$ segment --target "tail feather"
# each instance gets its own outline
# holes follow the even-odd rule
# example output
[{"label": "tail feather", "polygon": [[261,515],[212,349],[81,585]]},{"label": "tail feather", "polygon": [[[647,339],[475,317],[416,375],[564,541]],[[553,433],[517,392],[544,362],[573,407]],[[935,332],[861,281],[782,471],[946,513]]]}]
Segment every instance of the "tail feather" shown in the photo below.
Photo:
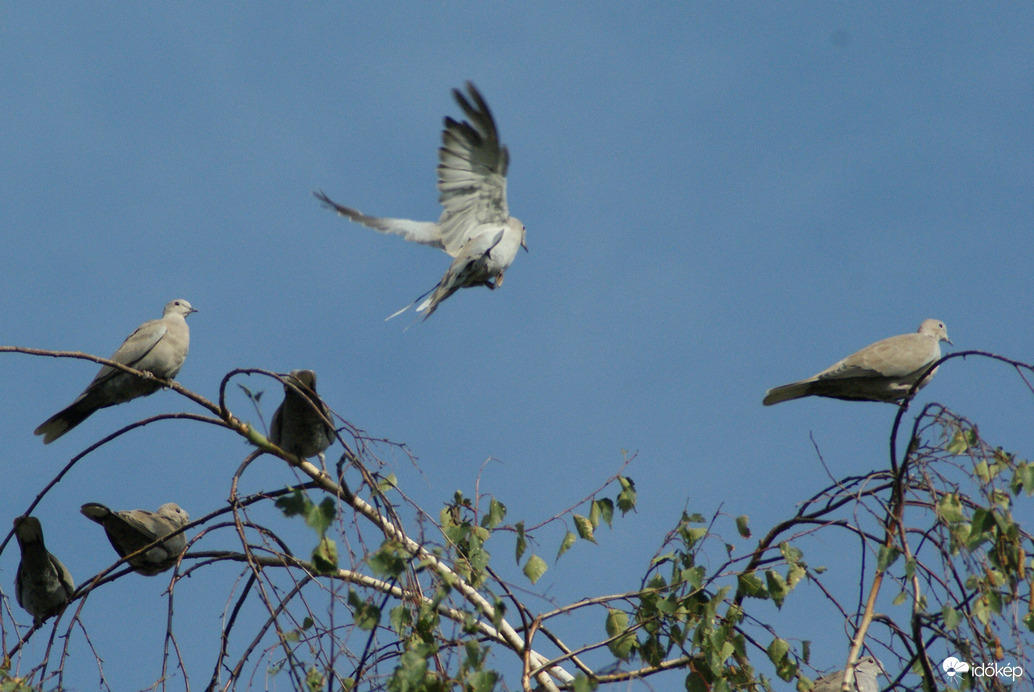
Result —
[{"label": "tail feather", "polygon": [[48,419],[34,430],[34,435],[43,435],[43,444],[48,444],[62,436],[70,430],[78,425],[95,412],[98,408],[86,400],[78,400],[69,406]]},{"label": "tail feather", "polygon": [[99,524],[103,525],[108,516],[112,514],[111,510],[103,504],[91,502],[82,505],[80,511],[83,515]]},{"label": "tail feather", "polygon": [[[425,298],[437,289],[439,285],[436,285],[416,298],[416,299],[394,313],[385,318],[385,321],[391,320],[405,312],[419,301]],[[425,300],[417,309],[417,311],[423,311],[426,306],[428,301]]]},{"label": "tail feather", "polygon": [[810,388],[811,382],[796,382],[771,389],[767,391],[762,403],[767,406],[807,396],[811,393]]}]

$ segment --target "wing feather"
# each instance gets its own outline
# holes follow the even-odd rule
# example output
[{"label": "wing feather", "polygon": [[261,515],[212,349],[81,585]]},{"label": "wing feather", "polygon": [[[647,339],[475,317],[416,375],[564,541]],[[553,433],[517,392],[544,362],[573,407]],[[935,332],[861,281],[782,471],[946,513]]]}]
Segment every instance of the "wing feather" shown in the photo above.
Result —
[{"label": "wing feather", "polygon": [[488,223],[504,223],[509,216],[506,198],[506,176],[509,158],[507,148],[500,143],[497,128],[488,106],[473,84],[468,81],[466,85],[470,100],[459,90],[453,90],[454,97],[467,119],[463,123],[446,116],[439,155],[438,176],[439,200],[444,209],[438,223],[445,251],[455,257],[462,247],[467,244],[480,225]]}]

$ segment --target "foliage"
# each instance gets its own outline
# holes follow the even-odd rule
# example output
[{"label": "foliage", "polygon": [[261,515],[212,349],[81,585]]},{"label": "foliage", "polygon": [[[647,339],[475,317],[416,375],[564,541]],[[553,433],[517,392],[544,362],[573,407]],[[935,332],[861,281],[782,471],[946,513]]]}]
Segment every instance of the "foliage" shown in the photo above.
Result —
[{"label": "foliage", "polygon": [[[937,690],[947,683],[935,652],[956,652],[965,660],[1030,662],[1021,644],[1034,628],[1032,538],[1016,521],[1013,508],[1034,494],[1034,464],[983,439],[974,423],[938,404],[927,404],[914,416],[901,454],[897,446],[907,408],[900,406],[890,437],[890,463],[867,474],[836,479],[744,550],[732,543],[756,534],[747,515],[682,513],[632,591],[535,609],[529,596],[550,566],[543,554],[559,563],[579,541],[605,551],[610,527],[635,510],[639,497],[627,471],[634,455],[587,497],[537,524],[509,517],[502,497],[458,491],[434,514],[410,503],[393,476],[383,475],[373,442],[346,421],[337,434],[343,451],[331,471],[286,454],[226,407],[226,386],[243,375],[279,376],[263,370],[234,370],[221,383],[218,405],[172,382],[167,385],[207,412],[164,415],[117,431],[102,443],[162,417],[186,418],[220,427],[249,441],[254,449],[235,471],[230,499],[187,527],[196,534],[170,579],[170,603],[178,584],[219,562],[239,565],[211,679],[211,689],[247,688],[256,671],[287,678],[294,689],[384,689],[400,691],[527,689],[588,690],[662,674],[679,675],[687,690],[771,690],[788,683],[810,690],[810,645],[780,624],[780,614],[794,607],[798,588],[820,589],[852,631],[851,661],[868,652],[882,659],[890,687]],[[84,583],[65,612],[40,629],[4,626],[6,659],[0,671],[0,691],[61,687],[68,643],[90,628],[80,609],[92,592],[128,575],[116,564]],[[841,556],[858,565],[862,593],[855,604],[829,584],[811,552],[819,536],[841,547]],[[303,482],[273,491],[238,496],[238,481],[262,454],[277,457],[299,473]],[[252,519],[253,509],[273,504],[286,526],[296,524],[310,530],[308,544],[290,546],[279,530]],[[53,634],[42,661],[20,661],[30,671],[21,679],[10,676],[11,662],[23,657],[22,644],[48,626]],[[176,666],[187,676],[170,619],[163,667],[155,679],[166,679]],[[552,628],[561,619],[582,615],[589,625],[576,642],[565,641]],[[266,616],[256,632],[238,632],[238,613],[258,603]],[[204,551],[205,537],[229,531],[238,537],[238,551]],[[990,689],[988,679],[968,674],[952,683],[963,689]],[[501,577],[513,555],[520,584]],[[71,459],[56,481],[95,447]],[[5,346],[1,350],[54,355]],[[1031,367],[1007,361],[1020,372]]]}]

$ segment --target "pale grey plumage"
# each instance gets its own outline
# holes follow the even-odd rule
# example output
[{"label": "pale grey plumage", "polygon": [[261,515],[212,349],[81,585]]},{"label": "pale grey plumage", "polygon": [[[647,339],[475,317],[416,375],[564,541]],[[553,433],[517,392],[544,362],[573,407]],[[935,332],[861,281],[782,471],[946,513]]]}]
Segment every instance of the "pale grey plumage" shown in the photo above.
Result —
[{"label": "pale grey plumage", "polygon": [[[356,210],[333,202],[322,192],[315,193],[317,198],[343,216],[381,232],[399,235],[410,241],[442,249],[455,259],[440,282],[417,308],[429,317],[440,303],[461,287],[484,286],[493,289],[502,284],[503,276],[522,246],[526,249],[524,224],[509,215],[506,197],[506,176],[509,160],[508,149],[500,143],[495,122],[484,100],[473,84],[467,82],[468,98],[458,90],[453,90],[454,97],[468,119],[460,123],[446,116],[437,170],[439,201],[445,208],[437,223],[367,216]],[[408,309],[408,305],[392,317]]]},{"label": "pale grey plumage", "polygon": [[[189,523],[189,515],[175,503],[165,503],[155,512],[140,509],[119,511],[113,511],[101,503],[87,503],[81,506],[81,514],[103,526],[109,541],[120,557],[124,557],[144,548],[155,541],[170,534]],[[134,571],[147,576],[153,576],[171,568],[186,548],[186,537],[184,533],[180,533],[127,560]]]},{"label": "pale grey plumage", "polygon": [[[162,319],[148,321],[135,330],[109,359],[163,379],[172,379],[179,373],[187,354],[189,345],[189,329],[184,318],[196,310],[186,300],[178,299],[165,304]],[[160,383],[144,379],[105,365],[73,403],[44,422],[34,431],[34,435],[43,435],[43,444],[48,444],[78,425],[97,410],[150,394],[161,388]]]},{"label": "pale grey plumage", "polygon": [[46,550],[40,521],[34,517],[20,516],[14,520],[15,533],[21,552],[21,560],[16,570],[15,593],[18,604],[33,616],[36,625],[60,611],[72,596],[75,586],[69,570],[54,556]]},{"label": "pale grey plumage", "polygon": [[316,374],[310,370],[294,370],[284,377],[284,400],[276,410],[271,421],[269,440],[285,451],[303,458],[321,455],[335,440],[335,429],[330,423],[330,411],[316,393]]},{"label": "pale grey plumage", "polygon": [[[854,683],[850,689],[856,692],[878,692],[879,688],[877,679],[882,671],[882,666],[878,660],[870,656],[859,659],[855,666]],[[817,679],[812,692],[841,692],[844,674],[845,670],[841,670]]]},{"label": "pale grey plumage", "polygon": [[[920,326],[917,332],[890,337],[870,345],[809,378],[768,390],[762,404],[770,405],[797,398],[813,395],[848,400],[892,402],[904,398],[913,384],[921,377],[928,367],[941,357],[940,341],[950,342],[944,323],[937,320],[927,319]],[[917,390],[928,384],[936,369],[926,375],[918,385]]]}]

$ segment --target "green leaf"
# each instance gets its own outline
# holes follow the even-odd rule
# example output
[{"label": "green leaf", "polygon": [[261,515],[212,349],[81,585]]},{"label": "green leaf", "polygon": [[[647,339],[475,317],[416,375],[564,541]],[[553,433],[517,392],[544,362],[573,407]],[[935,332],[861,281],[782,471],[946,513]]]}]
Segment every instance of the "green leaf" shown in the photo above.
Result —
[{"label": "green leaf", "polygon": [[336,503],[333,498],[327,497],[317,506],[313,505],[309,509],[306,516],[306,523],[315,530],[322,536],[333,522],[337,512]]},{"label": "green leaf", "polygon": [[600,522],[600,510],[596,502],[591,502],[589,510],[589,516],[588,518],[594,529],[598,527]]},{"label": "green leaf", "polygon": [[515,526],[516,536],[517,534],[515,551],[516,561],[519,565],[519,563],[526,549],[526,539],[524,525],[524,521],[519,521]]},{"label": "green leaf", "polygon": [[1015,494],[1018,494],[1022,488],[1027,496],[1034,494],[1034,465],[1026,461],[1021,461],[1016,467],[1012,484],[1012,489]]},{"label": "green leaf", "polygon": [[617,478],[622,488],[617,498],[617,505],[622,514],[626,514],[635,508],[636,502],[636,493],[634,483],[631,478],[620,476]]},{"label": "green leaf", "polygon": [[405,690],[412,691],[429,689],[426,684],[427,662],[435,651],[429,646],[417,644],[406,649],[398,659],[398,663],[388,683],[388,689]]},{"label": "green leaf", "polygon": [[413,625],[412,616],[409,609],[406,605],[398,605],[390,610],[389,615],[389,621],[392,627],[401,639],[405,639],[409,630]]},{"label": "green leaf", "polygon": [[711,687],[699,672],[695,671],[691,671],[687,676],[685,681],[685,685],[687,692],[710,692]]},{"label": "green leaf", "polygon": [[771,569],[766,571],[766,580],[769,593],[773,601],[780,609],[789,590],[786,582],[780,574]]},{"label": "green leaf", "polygon": [[949,493],[942,496],[937,504],[937,512],[943,521],[949,524],[966,520],[962,509],[962,505],[956,493]]},{"label": "green leaf", "polygon": [[378,576],[384,576],[394,578],[401,576],[405,569],[406,560],[399,544],[393,541],[387,540],[370,556],[368,562],[372,571]]},{"label": "green leaf", "polygon": [[746,538],[751,538],[751,533],[748,524],[748,515],[741,515],[736,518],[736,524],[737,530],[740,536]]},{"label": "green leaf", "polygon": [[323,536],[312,553],[312,564],[316,571],[323,574],[337,571],[338,555],[335,542],[330,538]]},{"label": "green leaf", "polygon": [[604,498],[595,501],[593,504],[597,509],[599,515],[608,526],[612,526],[614,507],[613,501],[608,498]]},{"label": "green leaf", "polygon": [[372,603],[362,600],[355,591],[350,589],[348,596],[348,602],[353,614],[353,621],[358,628],[365,631],[371,631],[379,624],[381,612],[377,606]]},{"label": "green leaf", "polygon": [[881,546],[878,555],[877,570],[884,573],[889,567],[893,565],[901,553],[895,546]]},{"label": "green leaf", "polygon": [[787,575],[787,584],[792,589],[802,580],[807,576],[807,571],[804,567],[797,565],[789,569]]},{"label": "green leaf", "polygon": [[383,493],[389,490],[397,487],[397,476],[393,473],[391,473],[378,479],[377,484],[378,489]]},{"label": "green leaf", "polygon": [[589,518],[574,513],[573,518],[578,535],[583,539],[595,543],[593,532],[593,525]]},{"label": "green leaf", "polygon": [[323,689],[325,685],[325,679],[322,673],[315,667],[310,667],[307,672],[306,675],[305,685],[310,692],[317,692]]},{"label": "green leaf", "polygon": [[952,631],[956,629],[960,623],[962,619],[961,613],[946,603],[942,609],[942,613],[944,628],[948,631]]},{"label": "green leaf", "polygon": [[788,656],[790,648],[787,642],[777,637],[772,641],[767,650],[769,658],[775,665],[777,675],[783,680],[787,682],[794,678],[797,673],[797,666],[793,659]]},{"label": "green leaf", "polygon": [[548,567],[545,561],[533,553],[524,566],[523,571],[526,577],[530,580],[532,584],[536,583],[541,576],[547,571]]},{"label": "green leaf", "polygon": [[557,561],[569,549],[573,546],[577,539],[576,535],[567,530],[562,541],[556,557]]},{"label": "green leaf", "polygon": [[707,527],[686,527],[683,531],[684,540],[687,548],[690,548],[707,535]]},{"label": "green leaf", "polygon": [[592,692],[597,689],[597,684],[595,681],[591,680],[583,674],[579,673],[575,678],[573,686],[574,692]]},{"label": "green leaf", "polygon": [[482,517],[481,526],[486,529],[493,529],[501,523],[506,513],[506,509],[503,504],[493,497],[490,502],[489,512]]},{"label": "green leaf", "polygon": [[775,637],[767,649],[767,653],[770,661],[777,665],[786,659],[790,649],[789,643],[780,638]]},{"label": "green leaf", "polygon": [[275,506],[281,510],[285,517],[293,517],[304,513],[307,504],[311,504],[306,495],[300,490],[294,489],[292,494],[282,496],[276,500]]},{"label": "green leaf", "polygon": [[980,460],[974,464],[974,473],[981,482],[987,484],[991,479],[991,472],[987,463],[986,460]]},{"label": "green leaf", "polygon": [[959,455],[965,452],[969,447],[967,436],[965,435],[963,431],[960,430],[955,432],[951,440],[946,447],[946,453],[953,455]]},{"label": "green leaf", "polygon": [[675,554],[672,550],[668,552],[657,556],[652,559],[650,565],[653,566],[667,562],[673,562],[675,559]]},{"label": "green leaf", "polygon": [[983,625],[987,626],[990,620],[991,613],[986,596],[978,596],[973,602],[971,606],[971,612]]},{"label": "green leaf", "polygon": [[898,593],[898,595],[893,599],[892,604],[896,606],[900,605],[905,602],[908,597],[908,595],[906,591],[903,590]]},{"label": "green leaf", "polygon": [[468,675],[466,689],[470,692],[490,692],[495,689],[499,676],[497,672],[489,670],[481,670]]},{"label": "green leaf", "polygon": [[702,587],[704,578],[706,574],[706,569],[702,566],[697,566],[692,568],[688,568],[682,571],[682,577],[687,583],[695,589],[699,589]]},{"label": "green leaf", "polygon": [[628,631],[628,614],[622,611],[614,609],[609,609],[605,625],[608,636],[614,639],[608,642],[608,647],[613,655],[618,659],[627,660],[637,642],[635,635]]},{"label": "green leaf", "polygon": [[764,599],[768,599],[768,594],[759,577],[753,572],[738,574],[738,588],[745,597]]},{"label": "green leaf", "polygon": [[799,563],[803,557],[803,552],[797,547],[785,541],[784,541],[779,544],[780,551],[784,559],[790,564],[795,565]]}]

